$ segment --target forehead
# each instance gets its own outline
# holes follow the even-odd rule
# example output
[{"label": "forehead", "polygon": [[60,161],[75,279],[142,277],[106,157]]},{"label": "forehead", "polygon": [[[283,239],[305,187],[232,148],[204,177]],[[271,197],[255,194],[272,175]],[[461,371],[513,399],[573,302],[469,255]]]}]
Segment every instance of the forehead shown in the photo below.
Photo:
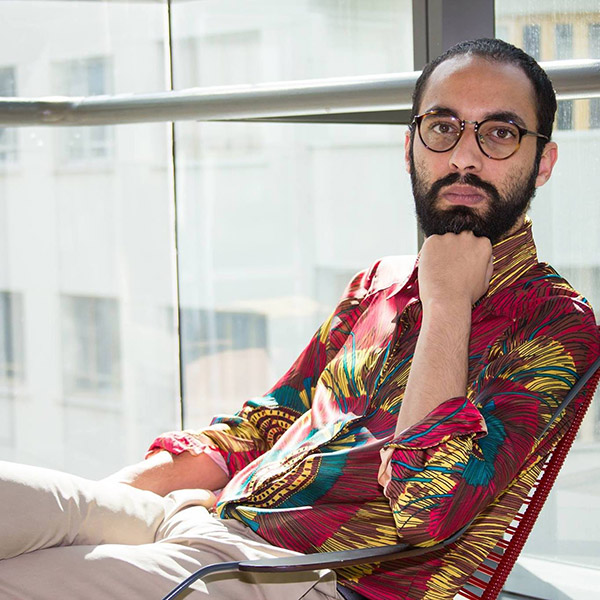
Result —
[{"label": "forehead", "polygon": [[528,127],[535,127],[537,122],[535,107],[535,98],[533,86],[527,76],[521,68],[512,64],[494,61],[470,55],[463,55],[454,57],[442,63],[433,71],[426,85],[418,110],[419,114],[436,107],[449,108],[462,118],[470,120],[480,120],[490,114],[509,111],[519,115]]}]

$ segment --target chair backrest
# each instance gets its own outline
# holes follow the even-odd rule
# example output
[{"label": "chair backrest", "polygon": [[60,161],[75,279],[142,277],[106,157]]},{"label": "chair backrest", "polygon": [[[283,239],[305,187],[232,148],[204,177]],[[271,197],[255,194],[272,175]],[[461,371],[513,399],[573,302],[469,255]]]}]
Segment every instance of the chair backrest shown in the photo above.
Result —
[{"label": "chair backrest", "polygon": [[581,381],[575,395],[583,395],[582,400],[571,425],[544,464],[541,472],[530,493],[500,541],[496,545],[455,598],[471,600],[495,600],[502,589],[522,549],[555,482],[557,476],[571,447],[592,399],[600,377],[600,358],[590,367],[588,380]]}]

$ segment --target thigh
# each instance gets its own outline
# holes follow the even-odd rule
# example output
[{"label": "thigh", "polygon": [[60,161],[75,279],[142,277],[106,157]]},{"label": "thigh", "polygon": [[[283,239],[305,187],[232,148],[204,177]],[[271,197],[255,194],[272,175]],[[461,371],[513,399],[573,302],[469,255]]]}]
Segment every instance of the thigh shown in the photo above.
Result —
[{"label": "thigh", "polygon": [[[9,559],[0,561],[0,598],[10,598],[16,600],[53,600],[66,597],[70,600],[101,600],[130,599],[159,600],[189,572],[200,564],[193,558],[166,545],[150,544],[132,545],[104,544],[97,546],[60,546],[38,550]],[[207,598],[200,592],[197,597]]]},{"label": "thigh", "polygon": [[[53,600],[62,596],[73,600],[113,600],[118,597],[133,600],[160,600],[173,588],[197,569],[208,564],[294,553],[271,546],[240,524],[220,521],[209,515],[204,508],[196,506],[179,511],[170,517],[175,520],[170,526],[164,525],[161,540],[154,543],[138,545],[106,544],[95,546],[66,546],[39,550],[0,562],[0,597],[22,600]],[[216,573],[193,585],[185,599],[205,600],[215,598],[225,600],[324,600],[336,597],[334,576],[328,571],[288,574],[252,574]]]},{"label": "thigh", "polygon": [[[65,546],[45,549],[0,561],[0,597],[16,600],[55,600],[62,597],[71,600],[114,600],[120,598],[131,600],[160,600],[182,581],[205,563],[221,562],[221,557],[178,544],[156,543],[135,546],[109,544],[98,546]],[[187,600],[326,600],[337,597],[333,575],[309,573],[292,574],[252,574],[216,573],[201,581],[196,582],[181,596]]]},{"label": "thigh", "polygon": [[[186,505],[184,509],[173,512],[158,529],[156,545],[173,544],[184,546],[194,550],[202,566],[216,563],[291,556],[299,553],[271,545],[242,523],[234,519],[222,520],[210,515],[204,507]],[[231,600],[295,600],[324,600],[338,598],[335,574],[327,569],[295,573],[256,573],[220,572],[202,579],[208,597]],[[174,506],[178,506],[180,499],[174,491]]]}]

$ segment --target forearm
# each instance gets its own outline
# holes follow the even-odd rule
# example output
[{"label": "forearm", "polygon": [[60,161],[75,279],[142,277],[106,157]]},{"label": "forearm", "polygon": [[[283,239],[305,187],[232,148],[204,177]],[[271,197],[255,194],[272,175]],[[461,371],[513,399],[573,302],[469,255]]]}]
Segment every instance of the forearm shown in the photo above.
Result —
[{"label": "forearm", "polygon": [[108,478],[108,480],[119,481],[140,489],[148,490],[163,496],[177,489],[197,489],[218,490],[226,485],[229,478],[219,466],[207,455],[203,453],[196,455],[186,452],[176,455],[163,450],[152,455],[145,460],[124,468]]},{"label": "forearm", "polygon": [[443,402],[451,398],[465,395],[467,386],[468,352],[471,323],[471,305],[467,298],[450,303],[432,300],[423,304],[423,320],[396,428],[396,435],[418,422]]}]

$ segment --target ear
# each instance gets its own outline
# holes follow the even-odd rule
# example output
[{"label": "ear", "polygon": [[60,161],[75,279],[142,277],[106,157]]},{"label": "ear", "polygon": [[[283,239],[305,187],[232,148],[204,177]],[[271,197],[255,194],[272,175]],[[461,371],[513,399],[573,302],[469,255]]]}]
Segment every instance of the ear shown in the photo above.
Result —
[{"label": "ear", "polygon": [[410,174],[410,159],[409,154],[410,156],[411,134],[410,129],[407,129],[406,133],[405,134],[405,168],[408,174],[409,172]]},{"label": "ear", "polygon": [[545,146],[540,161],[539,168],[535,183],[536,188],[544,185],[549,180],[558,157],[558,148],[556,142],[548,142]]}]

